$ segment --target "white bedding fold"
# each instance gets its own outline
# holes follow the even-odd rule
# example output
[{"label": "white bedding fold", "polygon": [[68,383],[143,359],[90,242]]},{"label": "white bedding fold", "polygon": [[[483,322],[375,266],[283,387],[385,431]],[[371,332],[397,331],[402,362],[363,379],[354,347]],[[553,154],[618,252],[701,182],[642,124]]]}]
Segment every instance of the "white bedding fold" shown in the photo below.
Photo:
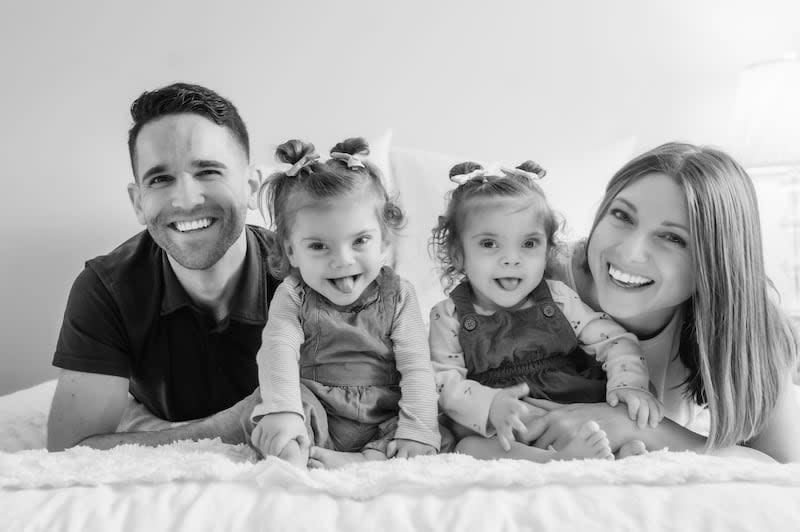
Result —
[{"label": "white bedding fold", "polygon": [[549,485],[578,486],[632,484],[659,486],[733,482],[757,482],[781,486],[800,487],[800,464],[786,465],[768,464],[746,459],[724,459],[687,453],[657,452],[614,462],[598,460],[570,461],[537,464],[510,460],[480,461],[461,455],[448,455],[356,464],[334,471],[300,471],[277,459],[256,461],[253,452],[245,446],[231,446],[216,440],[204,440],[199,442],[182,442],[157,448],[128,445],[103,452],[80,446],[58,454],[37,450],[0,454],[0,488],[20,489],[132,483],[162,483],[176,481],[236,481],[253,483],[266,489],[277,488],[293,491],[322,492],[334,496],[363,500],[394,492],[410,490],[423,493],[480,488],[530,488]]}]

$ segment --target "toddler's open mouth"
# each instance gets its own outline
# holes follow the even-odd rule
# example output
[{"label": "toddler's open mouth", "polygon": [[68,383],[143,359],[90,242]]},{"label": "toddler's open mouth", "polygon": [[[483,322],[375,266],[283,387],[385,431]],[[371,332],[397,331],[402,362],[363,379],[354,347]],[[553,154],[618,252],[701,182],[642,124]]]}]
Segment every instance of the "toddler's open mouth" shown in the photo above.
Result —
[{"label": "toddler's open mouth", "polygon": [[516,289],[521,282],[521,278],[507,277],[495,279],[495,282],[499,285],[501,289],[508,291],[512,291]]},{"label": "toddler's open mouth", "polygon": [[343,293],[347,294],[351,293],[353,289],[356,282],[361,274],[355,274],[357,275],[347,276],[337,278],[327,279],[334,287],[334,288]]}]

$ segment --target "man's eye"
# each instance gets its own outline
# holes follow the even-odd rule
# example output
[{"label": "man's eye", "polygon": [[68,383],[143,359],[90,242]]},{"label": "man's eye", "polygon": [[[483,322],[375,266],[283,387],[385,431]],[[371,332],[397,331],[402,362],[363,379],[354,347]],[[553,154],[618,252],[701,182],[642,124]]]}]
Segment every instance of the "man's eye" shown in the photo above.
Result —
[{"label": "man's eye", "polygon": [[221,175],[220,171],[216,169],[205,169],[198,172],[196,176],[205,177],[209,177]]},{"label": "man's eye", "polygon": [[498,247],[496,241],[489,239],[484,239],[479,242],[479,247],[490,249]]},{"label": "man's eye", "polygon": [[163,185],[172,181],[171,176],[165,175],[153,176],[149,181],[147,185],[154,186]]}]

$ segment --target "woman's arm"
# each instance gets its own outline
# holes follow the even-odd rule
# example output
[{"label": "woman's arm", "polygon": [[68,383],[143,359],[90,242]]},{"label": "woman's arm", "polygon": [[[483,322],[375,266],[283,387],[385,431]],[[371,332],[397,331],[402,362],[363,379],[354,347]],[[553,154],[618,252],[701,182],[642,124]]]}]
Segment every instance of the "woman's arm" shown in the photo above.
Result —
[{"label": "woman's arm", "polygon": [[790,462],[800,462],[800,406],[798,402],[797,387],[793,384],[791,376],[788,376],[783,383],[775,406],[769,421],[763,430],[746,444],[750,449],[762,451],[776,460],[783,463]]},{"label": "woman's arm", "polygon": [[[596,421],[606,433],[613,452],[617,451],[622,444],[634,440],[642,440],[650,451],[666,448],[672,451],[691,451],[699,453],[705,452],[706,438],[666,418],[656,428],[646,427],[641,429],[628,417],[627,412],[623,406],[612,407],[605,403],[579,404],[566,405],[538,399],[525,399],[528,403],[545,411],[543,415],[529,419],[526,424],[528,428],[524,439],[539,448],[546,448],[551,444],[557,449],[563,447],[577,432],[580,426],[589,421]],[[770,456],[757,447],[752,448],[737,446],[713,451],[717,455],[746,457],[771,461]]]}]

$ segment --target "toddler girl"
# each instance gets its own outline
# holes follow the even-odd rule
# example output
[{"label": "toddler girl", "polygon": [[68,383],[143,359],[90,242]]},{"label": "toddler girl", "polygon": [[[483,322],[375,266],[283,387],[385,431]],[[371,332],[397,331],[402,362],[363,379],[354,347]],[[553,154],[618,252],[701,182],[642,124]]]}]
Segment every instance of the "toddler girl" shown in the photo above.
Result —
[{"label": "toddler girl", "polygon": [[[526,417],[531,409],[522,399],[527,396],[563,402],[626,402],[631,417],[641,424],[657,424],[661,417],[661,406],[648,390],[648,373],[637,339],[602,313],[592,311],[565,283],[544,279],[548,258],[555,248],[555,235],[559,222],[536,181],[546,172],[531,160],[517,167],[490,172],[474,162],[462,163],[451,168],[450,179],[459,185],[451,194],[446,212],[433,230],[431,249],[441,265],[448,290],[461,281],[431,312],[430,344],[441,408],[453,420],[470,431],[470,435],[459,442],[456,450],[481,458],[517,457],[542,462],[557,459],[613,457],[606,437],[595,422],[587,423],[563,449],[540,449],[515,441],[514,432],[524,438]],[[576,347],[597,357],[608,376],[607,383],[602,371]],[[643,452],[640,442],[630,443],[626,453]]]},{"label": "toddler girl", "polygon": [[391,238],[405,220],[401,210],[388,196],[377,168],[366,159],[368,145],[359,137],[335,145],[327,162],[321,162],[312,145],[295,139],[278,146],[277,159],[292,165],[289,170],[271,175],[259,189],[259,204],[268,211],[274,233],[269,258],[271,272],[282,281],[272,300],[257,357],[261,402],[253,410],[252,421],[258,422],[251,434],[251,443],[265,455],[276,455],[300,466],[332,468],[353,461],[437,453],[441,441],[437,423],[437,399],[425,330],[414,288],[384,264]]}]

